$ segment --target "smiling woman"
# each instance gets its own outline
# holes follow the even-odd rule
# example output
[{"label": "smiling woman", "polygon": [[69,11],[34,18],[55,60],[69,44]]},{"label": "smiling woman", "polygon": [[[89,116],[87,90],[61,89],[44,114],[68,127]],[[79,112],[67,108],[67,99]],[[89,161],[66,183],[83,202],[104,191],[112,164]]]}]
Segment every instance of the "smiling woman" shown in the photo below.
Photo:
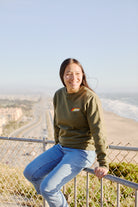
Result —
[{"label": "smiling woman", "polygon": [[[60,71],[60,77],[62,82],[65,87],[67,87],[67,91],[69,88],[66,84],[68,84],[69,86],[69,80],[73,83],[72,77],[74,80],[75,76],[78,81],[76,83],[80,84],[79,88],[81,85],[85,86],[91,90],[92,90],[88,85],[86,78],[86,76],[83,68],[79,61],[75,59],[69,58],[67,59],[61,64]],[[67,83],[65,83],[66,81],[67,78]],[[81,81],[78,80],[81,79]],[[74,82],[75,84],[75,79]]]},{"label": "smiling woman", "polygon": [[62,187],[64,185],[73,178],[81,171],[85,168],[90,167],[93,163],[97,153],[97,160],[100,166],[95,169],[95,174],[100,178],[106,175],[108,171],[108,165],[106,159],[106,147],[102,113],[101,105],[99,99],[95,93],[90,89],[87,83],[85,74],[83,68],[77,59],[72,59],[68,58],[61,64],[60,71],[60,76],[61,80],[65,87],[62,88],[57,91],[56,92],[53,99],[54,107],[54,133],[55,145],[51,148],[38,157],[27,166],[24,172],[25,177],[34,185],[38,193],[42,195],[47,201],[50,207],[60,207],[62,206],[67,207],[68,205],[66,200],[63,194],[60,190]]}]

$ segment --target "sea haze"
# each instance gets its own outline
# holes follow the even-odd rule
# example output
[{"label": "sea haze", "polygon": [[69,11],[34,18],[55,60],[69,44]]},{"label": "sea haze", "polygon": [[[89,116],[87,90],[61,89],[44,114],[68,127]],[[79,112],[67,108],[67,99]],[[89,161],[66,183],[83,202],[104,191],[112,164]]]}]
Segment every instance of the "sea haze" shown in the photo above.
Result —
[{"label": "sea haze", "polygon": [[114,94],[109,93],[106,93],[102,94],[98,94],[102,103],[103,109],[107,111],[110,111],[119,115],[120,116],[127,118],[134,119],[132,120],[138,121],[138,93],[112,93]]}]

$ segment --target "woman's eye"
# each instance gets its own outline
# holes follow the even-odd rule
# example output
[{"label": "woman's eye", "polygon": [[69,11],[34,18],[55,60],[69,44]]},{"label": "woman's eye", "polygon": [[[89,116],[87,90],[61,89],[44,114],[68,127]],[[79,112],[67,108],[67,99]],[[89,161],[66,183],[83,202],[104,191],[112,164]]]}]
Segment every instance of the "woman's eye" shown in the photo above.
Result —
[{"label": "woman's eye", "polygon": [[[73,73],[68,73],[67,72],[66,77],[70,77],[74,75],[72,74]],[[81,73],[77,72],[79,73],[76,73],[74,74],[76,76],[80,76]]]},{"label": "woman's eye", "polygon": [[69,73],[67,73],[66,76],[71,76],[71,74]]},{"label": "woman's eye", "polygon": [[76,73],[76,76],[79,76],[80,74],[81,73]]}]

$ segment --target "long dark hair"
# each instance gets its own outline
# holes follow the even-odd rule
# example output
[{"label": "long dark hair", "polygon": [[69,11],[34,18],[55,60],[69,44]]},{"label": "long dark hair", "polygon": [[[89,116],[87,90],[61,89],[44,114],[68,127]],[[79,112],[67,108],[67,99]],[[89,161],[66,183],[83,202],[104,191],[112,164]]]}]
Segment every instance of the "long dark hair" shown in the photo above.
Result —
[{"label": "long dark hair", "polygon": [[66,67],[70,64],[74,63],[78,65],[81,69],[83,74],[82,83],[80,84],[88,88],[93,91],[89,86],[86,79],[86,75],[82,66],[78,60],[71,58],[67,58],[69,59],[64,60],[61,65],[60,67],[60,71],[59,72],[61,80],[64,86],[65,86],[64,79],[63,78]]}]

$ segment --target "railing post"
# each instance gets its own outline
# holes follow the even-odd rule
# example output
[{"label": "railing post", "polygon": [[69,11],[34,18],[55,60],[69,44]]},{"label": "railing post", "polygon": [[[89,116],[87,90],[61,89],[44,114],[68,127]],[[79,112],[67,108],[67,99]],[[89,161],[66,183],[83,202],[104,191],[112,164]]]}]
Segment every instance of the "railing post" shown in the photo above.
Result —
[{"label": "railing post", "polygon": [[136,188],[135,193],[135,207],[138,207],[138,190]]},{"label": "railing post", "polygon": [[47,138],[43,137],[43,153],[46,149],[46,142],[45,144],[46,139]]},{"label": "railing post", "polygon": [[74,181],[74,207],[77,207],[77,181],[75,176]]},{"label": "railing post", "polygon": [[117,183],[117,207],[120,207],[120,185],[121,184]]},{"label": "railing post", "polygon": [[103,178],[101,178],[101,207],[103,207]]},{"label": "railing post", "polygon": [[86,207],[89,207],[89,173],[87,171],[87,175],[86,186]]}]

